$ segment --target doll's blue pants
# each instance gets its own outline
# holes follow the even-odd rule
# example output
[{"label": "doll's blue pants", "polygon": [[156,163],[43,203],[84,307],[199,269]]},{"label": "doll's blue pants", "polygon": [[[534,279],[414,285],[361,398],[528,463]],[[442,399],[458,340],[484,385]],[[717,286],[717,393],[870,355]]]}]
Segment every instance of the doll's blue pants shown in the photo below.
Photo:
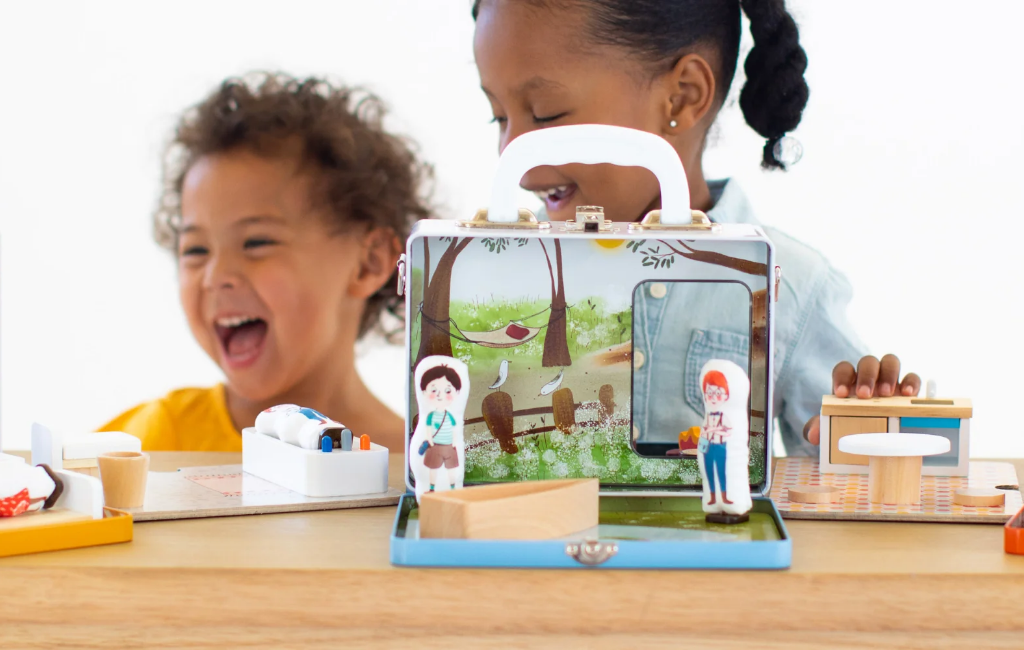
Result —
[{"label": "doll's blue pants", "polygon": [[716,488],[715,482],[713,479],[713,472],[717,473],[718,481],[717,487],[720,492],[727,493],[726,482],[726,444],[722,444],[710,443],[705,454],[705,469],[709,486],[710,492],[715,494]]}]

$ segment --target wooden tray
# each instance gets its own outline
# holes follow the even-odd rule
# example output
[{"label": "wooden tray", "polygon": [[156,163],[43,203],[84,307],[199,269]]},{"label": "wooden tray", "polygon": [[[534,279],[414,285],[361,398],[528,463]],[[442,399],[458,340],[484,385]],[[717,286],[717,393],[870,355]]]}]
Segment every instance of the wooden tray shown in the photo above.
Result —
[{"label": "wooden tray", "polygon": [[29,513],[13,517],[0,519],[0,557],[4,557],[50,551],[118,543],[131,541],[133,537],[133,521],[130,513],[110,508],[104,508],[103,518],[95,519],[86,514],[65,508],[56,507],[50,510]]},{"label": "wooden tray", "polygon": [[[1003,524],[1023,506],[1016,473],[1012,464],[995,462],[970,462],[968,477],[922,476],[921,505],[891,505],[871,504],[868,499],[868,474],[819,474],[819,459],[811,457],[787,457],[777,459],[770,496],[784,519],[802,519],[887,521]],[[788,496],[789,488],[799,485],[831,485],[840,489],[843,497],[842,502],[818,504],[791,503]],[[1000,489],[1006,493],[1004,506],[964,506],[953,503],[953,494],[958,488],[975,488]]]},{"label": "wooden tray", "polygon": [[396,505],[403,493],[391,487],[383,493],[337,497],[308,497],[242,471],[242,465],[219,466],[182,468],[175,472],[149,472],[144,506],[127,510],[137,522],[242,515],[328,510]]}]

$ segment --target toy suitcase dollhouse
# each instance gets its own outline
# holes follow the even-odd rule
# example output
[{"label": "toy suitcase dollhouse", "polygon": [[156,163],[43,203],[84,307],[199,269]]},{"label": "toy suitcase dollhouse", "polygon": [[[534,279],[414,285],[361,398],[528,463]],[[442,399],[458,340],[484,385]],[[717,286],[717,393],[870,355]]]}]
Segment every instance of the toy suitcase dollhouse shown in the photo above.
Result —
[{"label": "toy suitcase dollhouse", "polygon": [[[712,223],[703,213],[690,210],[686,176],[676,152],[660,137],[619,127],[582,125],[539,130],[519,137],[505,149],[498,166],[489,209],[464,222],[433,220],[416,223],[400,263],[399,292],[405,294],[409,369],[407,428],[411,436],[418,420],[415,369],[420,360],[437,354],[463,362],[469,376],[463,424],[464,457],[459,471],[467,485],[544,479],[597,477],[601,484],[598,528],[557,540],[519,541],[420,538],[416,497],[411,491],[401,500],[390,545],[393,564],[420,566],[671,568],[787,568],[792,545],[778,512],[768,498],[772,429],[772,324],[778,277],[771,243],[760,226]],[[729,525],[706,524],[700,501],[701,481],[695,450],[703,417],[698,374],[706,360],[729,359],[747,371],[751,385],[749,405],[749,474],[754,503],[748,523]],[[661,186],[662,207],[635,224],[606,221],[600,206],[577,208],[575,221],[546,222],[515,206],[516,190],[524,173],[535,166],[575,163],[641,166],[653,171]],[[417,451],[406,444],[407,461]]]}]

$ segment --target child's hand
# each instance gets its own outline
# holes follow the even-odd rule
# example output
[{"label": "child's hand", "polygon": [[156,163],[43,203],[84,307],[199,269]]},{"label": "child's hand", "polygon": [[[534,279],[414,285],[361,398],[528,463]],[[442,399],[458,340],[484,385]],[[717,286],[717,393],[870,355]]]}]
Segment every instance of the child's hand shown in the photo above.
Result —
[{"label": "child's hand", "polygon": [[[873,397],[888,397],[896,395],[909,396],[916,396],[920,390],[921,379],[914,373],[909,373],[900,382],[900,361],[895,355],[889,354],[883,357],[881,361],[871,355],[861,358],[856,368],[850,362],[844,361],[837,364],[833,370],[833,393],[838,397],[844,398],[855,394],[859,399],[867,399]],[[804,437],[813,444],[819,444],[820,436],[820,416],[815,416],[804,426]]]}]

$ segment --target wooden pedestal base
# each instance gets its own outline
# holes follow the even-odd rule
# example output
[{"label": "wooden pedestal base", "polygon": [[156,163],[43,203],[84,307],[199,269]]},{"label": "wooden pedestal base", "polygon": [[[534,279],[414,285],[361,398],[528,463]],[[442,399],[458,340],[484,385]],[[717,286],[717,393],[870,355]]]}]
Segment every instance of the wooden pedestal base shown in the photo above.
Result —
[{"label": "wooden pedestal base", "polygon": [[871,503],[878,503],[886,505],[919,505],[921,501],[922,456],[907,456],[885,457],[874,456],[869,458],[869,499]]}]

